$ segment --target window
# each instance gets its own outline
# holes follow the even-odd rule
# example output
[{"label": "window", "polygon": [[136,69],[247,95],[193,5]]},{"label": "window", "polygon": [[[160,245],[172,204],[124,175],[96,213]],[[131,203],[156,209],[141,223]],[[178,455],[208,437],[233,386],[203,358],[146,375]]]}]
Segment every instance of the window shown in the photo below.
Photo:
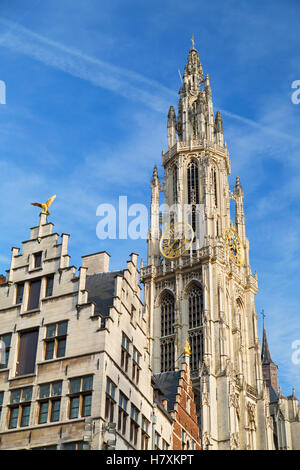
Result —
[{"label": "window", "polygon": [[198,166],[196,162],[191,162],[188,166],[187,170],[188,188],[188,204],[199,204],[199,185],[198,170]]},{"label": "window", "polygon": [[16,304],[21,304],[23,300],[24,288],[24,283],[19,283],[18,285],[17,283],[16,298]]},{"label": "window", "polygon": [[128,370],[129,359],[130,357],[129,350],[129,346],[130,342],[127,336],[123,333],[122,332],[122,337],[121,356],[121,366],[125,371],[126,373]]},{"label": "window", "polygon": [[166,336],[174,334],[174,312],[175,300],[173,295],[169,293],[166,293],[163,298],[161,304],[161,336]]},{"label": "window", "polygon": [[9,429],[13,429],[19,427],[25,427],[29,425],[30,411],[31,402],[32,394],[32,387],[27,387],[25,388],[12,390],[10,395],[9,414]]},{"label": "window", "polygon": [[202,326],[203,299],[202,290],[200,286],[195,285],[190,289],[188,298],[189,316],[189,327],[190,329]]},{"label": "window", "polygon": [[63,450],[83,450],[83,446],[84,442],[83,441],[80,441],[76,442],[72,442],[63,444]]},{"label": "window", "polygon": [[131,405],[131,415],[130,434],[130,441],[133,441],[134,445],[137,445],[138,433],[139,428],[138,421],[139,412],[137,408],[133,405]]},{"label": "window", "polygon": [[53,291],[54,275],[53,275],[46,277],[46,289],[45,296],[48,297],[52,296],[53,295]]},{"label": "window", "polygon": [[203,311],[203,292],[201,287],[197,285],[193,285],[189,292],[188,298],[189,320],[189,329],[193,331],[189,331],[189,337],[191,348],[192,353],[190,357],[190,364],[191,370],[197,370],[199,367],[199,362],[201,362],[203,358],[203,350],[204,346],[203,341],[203,317],[202,319]]},{"label": "window", "polygon": [[170,371],[174,370],[175,366],[175,356],[174,341],[174,337],[173,337],[161,340],[161,371],[164,372]]},{"label": "window", "polygon": [[105,419],[106,419],[110,422],[114,422],[114,413],[115,397],[116,385],[108,378],[107,377],[106,392],[105,415]]},{"label": "window", "polygon": [[160,448],[160,437],[161,437],[155,430],[155,450],[159,450]]},{"label": "window", "polygon": [[0,393],[0,419],[1,421],[2,409],[3,401],[4,393],[2,390]]},{"label": "window", "polygon": [[199,368],[199,363],[202,362],[203,358],[203,352],[204,348],[203,339],[203,334],[202,327],[200,330],[194,331],[189,334],[189,339],[191,347],[191,351],[192,353],[190,357],[190,366],[191,370],[198,370]]},{"label": "window", "polygon": [[182,450],[185,450],[186,449],[185,436],[185,432],[186,431],[182,430]]},{"label": "window", "polygon": [[[10,350],[11,342],[11,333],[7,333],[9,334],[1,334],[0,336],[0,340],[2,343],[2,347],[4,347],[5,345],[4,351],[1,351],[2,355],[1,353],[0,369],[9,367],[8,366],[8,363]],[[4,355],[4,357],[1,356]],[[3,363],[2,361],[3,358]]]},{"label": "window", "polygon": [[73,378],[69,380],[70,398],[70,403],[69,418],[72,419],[76,418],[83,417],[91,416],[92,394],[93,380],[93,375],[88,376]]},{"label": "window", "polygon": [[31,330],[33,331],[24,332],[20,333],[19,341],[18,362],[17,361],[16,375],[23,375],[27,374],[34,373],[35,369],[36,353],[37,349],[38,335],[38,330]]},{"label": "window", "polygon": [[139,381],[140,372],[141,366],[140,368],[140,363],[141,355],[135,347],[133,347],[133,353],[132,372],[132,379],[137,385]]},{"label": "window", "polygon": [[142,414],[142,424],[141,428],[142,430],[141,449],[144,450],[148,450],[148,448],[150,436],[149,435],[150,423]]},{"label": "window", "polygon": [[50,446],[45,446],[32,448],[32,450],[57,450],[57,445],[48,445]]},{"label": "window", "polygon": [[175,205],[178,201],[178,168],[176,164],[173,169],[173,202]]},{"label": "window", "polygon": [[42,252],[39,252],[34,254],[34,268],[38,268],[41,267],[42,263]]},{"label": "window", "polygon": [[62,381],[55,382],[41,385],[40,384],[39,391],[39,416],[38,423],[43,424],[49,422],[54,422],[59,421],[60,415],[61,396],[62,388]]},{"label": "window", "polygon": [[163,438],[162,440],[162,450],[167,450],[169,449],[169,445]]},{"label": "window", "polygon": [[68,321],[64,321],[58,323],[50,324],[46,326],[46,333],[44,355],[45,353],[45,360],[62,357],[65,356],[66,342],[67,329],[68,325]]},{"label": "window", "polygon": [[27,310],[29,310],[38,309],[40,300],[40,293],[41,281],[39,278],[38,280],[32,281],[30,282],[29,291],[28,305]]},{"label": "window", "polygon": [[212,180],[213,192],[213,196],[215,207],[217,207],[217,183],[216,172],[213,168],[212,171]]},{"label": "window", "polygon": [[118,425],[118,430],[125,436],[126,432],[127,416],[128,416],[127,409],[128,400],[126,396],[121,392],[120,391],[119,398],[119,406]]}]

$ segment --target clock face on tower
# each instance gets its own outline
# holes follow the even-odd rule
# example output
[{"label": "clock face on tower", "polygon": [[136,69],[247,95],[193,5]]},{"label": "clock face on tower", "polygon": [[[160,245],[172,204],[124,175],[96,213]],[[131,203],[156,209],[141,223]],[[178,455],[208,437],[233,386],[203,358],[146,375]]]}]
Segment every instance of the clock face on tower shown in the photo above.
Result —
[{"label": "clock face on tower", "polygon": [[166,258],[170,259],[174,259],[178,258],[186,252],[190,247],[193,241],[194,237],[194,232],[192,228],[189,224],[182,222],[177,222],[166,229],[162,236],[160,240],[160,251],[162,255]]},{"label": "clock face on tower", "polygon": [[238,234],[235,230],[231,228],[226,228],[223,234],[223,235],[226,245],[229,251],[229,255],[231,262],[235,264],[236,266],[240,266],[244,263],[243,262],[242,246],[240,238]]}]

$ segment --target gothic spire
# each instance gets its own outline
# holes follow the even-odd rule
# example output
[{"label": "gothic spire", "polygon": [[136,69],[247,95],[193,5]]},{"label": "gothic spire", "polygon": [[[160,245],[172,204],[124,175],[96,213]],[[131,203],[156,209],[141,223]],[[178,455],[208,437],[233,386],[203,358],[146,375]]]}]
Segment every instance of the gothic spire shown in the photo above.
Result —
[{"label": "gothic spire", "polygon": [[266,332],[265,325],[263,325],[263,339],[261,356],[263,365],[264,364],[268,364],[273,363],[270,352],[268,343],[267,336]]}]

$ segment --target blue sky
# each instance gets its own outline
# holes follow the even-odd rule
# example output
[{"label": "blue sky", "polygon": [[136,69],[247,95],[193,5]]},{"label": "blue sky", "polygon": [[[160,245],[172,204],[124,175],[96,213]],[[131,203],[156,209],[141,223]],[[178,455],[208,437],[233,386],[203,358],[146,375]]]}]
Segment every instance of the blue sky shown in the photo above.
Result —
[{"label": "blue sky", "polygon": [[230,153],[232,168],[230,184],[239,174],[245,195],[246,229],[250,244],[250,259],[253,272],[257,270],[260,290],[256,302],[258,313],[263,307],[267,314],[266,323],[273,360],[279,365],[279,374],[283,393],[290,394],[292,384],[300,396],[300,366],[292,363],[292,342],[300,339],[299,302],[299,253],[300,141],[299,128],[300,106],[291,103],[292,81],[300,79],[300,45],[299,28],[300,6],[298,1],[199,1],[75,0],[0,0],[0,79],[7,83],[6,105],[0,105],[0,273],[9,268],[11,246],[18,246],[28,238],[29,227],[37,224],[38,212],[29,202],[45,200],[53,194],[57,194],[50,219],[58,233],[71,233],[70,246],[71,262],[79,268],[82,255],[105,249],[111,253],[111,269],[124,268],[129,252],[136,251],[145,259],[146,245],[143,240],[99,240],[96,236],[96,208],[101,203],[115,203],[120,195],[127,195],[129,203],[150,203],[149,182],[154,164],[161,164],[161,149],[167,149],[166,117],[170,104],[177,105],[177,93],[180,85],[178,69],[183,70],[193,34],[205,72],[210,74],[215,110],[223,110],[224,132]]}]

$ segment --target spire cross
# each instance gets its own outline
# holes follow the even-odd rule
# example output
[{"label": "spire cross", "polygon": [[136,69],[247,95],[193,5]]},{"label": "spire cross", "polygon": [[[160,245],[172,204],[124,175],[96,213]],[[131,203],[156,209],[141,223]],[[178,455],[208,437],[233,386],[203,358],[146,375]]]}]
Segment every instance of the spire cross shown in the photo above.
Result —
[{"label": "spire cross", "polygon": [[261,314],[263,318],[263,323],[264,321],[264,320],[266,316],[265,311],[264,313],[264,309],[262,309]]}]

